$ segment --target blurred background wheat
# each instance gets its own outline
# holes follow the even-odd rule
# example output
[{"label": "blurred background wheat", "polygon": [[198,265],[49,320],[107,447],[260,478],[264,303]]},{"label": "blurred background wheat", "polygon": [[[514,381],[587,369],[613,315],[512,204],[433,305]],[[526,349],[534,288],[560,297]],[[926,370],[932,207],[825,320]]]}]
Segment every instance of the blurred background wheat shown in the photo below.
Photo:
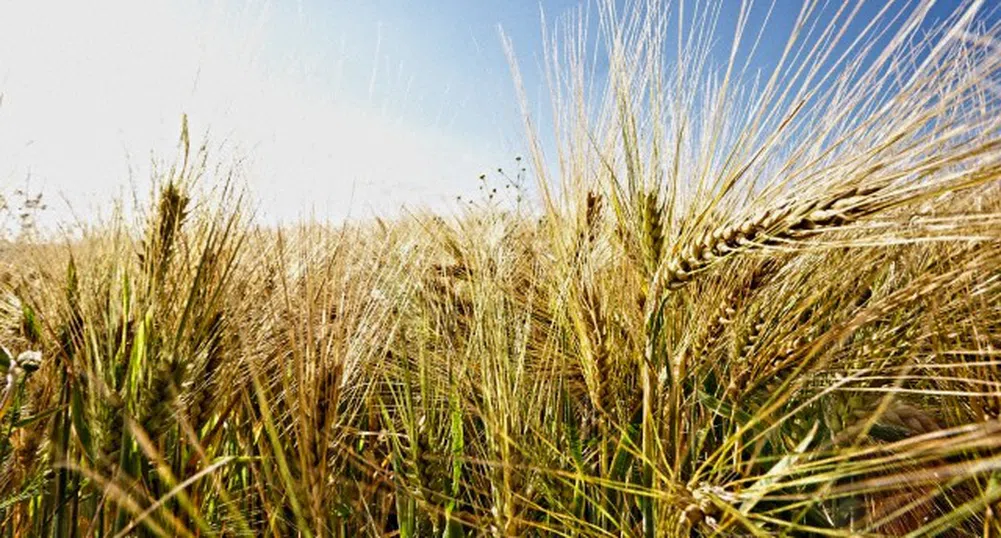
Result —
[{"label": "blurred background wheat", "polygon": [[[0,368],[5,373],[0,416],[0,536],[999,536],[1001,500],[1001,93],[1001,26],[985,23],[992,6],[971,1],[929,32],[916,31],[931,3],[881,13],[842,54],[833,57],[836,39],[857,13],[847,6],[825,26],[805,8],[779,65],[749,84],[739,46],[720,70],[708,69],[709,22],[669,36],[667,8],[653,1],[618,13],[613,2],[600,4],[596,53],[578,19],[561,20],[546,37],[559,168],[550,170],[540,145],[518,165],[517,180],[535,177],[541,199],[500,205],[491,191],[456,217],[417,213],[397,220],[329,226],[311,223],[274,229],[257,226],[226,162],[192,141],[184,123],[176,162],[157,171],[147,209],[135,220],[114,218],[69,241],[24,240],[0,244]],[[587,69],[592,52],[607,62],[607,80]],[[743,21],[744,47],[766,39]],[[714,7],[697,4],[693,21],[711,21]],[[540,136],[525,100],[526,137]],[[888,18],[900,22],[892,36],[881,32]],[[508,43],[515,81],[519,80],[513,44]]]}]

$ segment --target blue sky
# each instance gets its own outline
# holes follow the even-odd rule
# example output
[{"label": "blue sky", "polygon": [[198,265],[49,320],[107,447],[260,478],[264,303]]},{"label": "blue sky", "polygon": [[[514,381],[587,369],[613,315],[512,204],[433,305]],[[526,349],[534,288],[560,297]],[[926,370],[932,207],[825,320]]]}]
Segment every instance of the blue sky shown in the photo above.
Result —
[{"label": "blue sky", "polygon": [[[226,151],[245,158],[245,177],[260,204],[263,219],[287,221],[312,214],[324,220],[394,213],[401,206],[447,210],[458,195],[475,195],[479,173],[514,164],[514,157],[523,152],[521,126],[510,73],[499,39],[498,25],[511,37],[525,76],[529,98],[543,111],[549,103],[539,68],[541,61],[540,7],[551,22],[581,4],[572,0],[374,0],[303,0],[299,2],[208,0],[97,0],[90,2],[0,0],[0,193],[22,187],[30,173],[32,190],[42,190],[58,219],[72,213],[85,218],[117,196],[131,197],[129,170],[144,193],[150,152],[165,159],[173,154],[181,113],[188,113],[194,133],[209,132],[211,142],[226,142]],[[776,60],[801,3],[778,0],[756,65],[765,66]],[[740,2],[725,1],[719,28],[732,28]],[[938,1],[932,19],[953,11],[959,0]],[[757,2],[752,13],[752,26],[762,20],[770,2]],[[869,2],[860,21],[880,3]]]}]

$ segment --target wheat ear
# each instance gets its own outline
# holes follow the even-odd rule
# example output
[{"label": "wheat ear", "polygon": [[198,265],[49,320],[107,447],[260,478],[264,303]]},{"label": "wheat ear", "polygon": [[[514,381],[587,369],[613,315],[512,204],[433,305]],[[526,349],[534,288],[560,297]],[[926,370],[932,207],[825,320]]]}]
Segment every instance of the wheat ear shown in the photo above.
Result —
[{"label": "wheat ear", "polygon": [[844,225],[885,208],[889,202],[883,197],[876,196],[884,187],[856,187],[833,195],[801,203],[789,201],[732,227],[722,228],[706,234],[686,247],[677,248],[658,270],[661,285],[668,289],[678,289],[687,284],[695,274],[736,253],[780,244],[784,242],[806,238],[819,232],[821,228]]}]

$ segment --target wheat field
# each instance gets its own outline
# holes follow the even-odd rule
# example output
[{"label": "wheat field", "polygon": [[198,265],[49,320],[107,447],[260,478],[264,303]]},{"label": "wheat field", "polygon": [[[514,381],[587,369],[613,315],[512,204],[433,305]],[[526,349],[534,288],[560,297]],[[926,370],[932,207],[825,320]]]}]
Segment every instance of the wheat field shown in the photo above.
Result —
[{"label": "wheat field", "polygon": [[[506,205],[489,196],[448,216],[417,212],[392,220],[266,228],[255,222],[250,200],[225,162],[183,128],[175,162],[154,174],[149,202],[133,217],[113,217],[74,238],[0,243],[0,429],[0,537],[236,536],[669,536],[1001,536],[1001,28],[990,2],[969,2],[928,30],[929,1],[883,9],[863,22],[850,4],[821,20],[818,5],[806,2],[781,58],[771,71],[755,72],[747,60],[764,35],[741,15],[727,63],[712,62],[718,5],[687,6],[689,26],[671,31],[676,12],[656,2],[598,5],[591,23],[571,16],[545,27],[552,123],[540,126],[523,101],[528,156],[518,161],[536,194]],[[516,44],[507,41],[515,86],[520,87]],[[543,150],[542,132],[556,133],[555,155]],[[595,54],[608,68],[592,70]]]}]

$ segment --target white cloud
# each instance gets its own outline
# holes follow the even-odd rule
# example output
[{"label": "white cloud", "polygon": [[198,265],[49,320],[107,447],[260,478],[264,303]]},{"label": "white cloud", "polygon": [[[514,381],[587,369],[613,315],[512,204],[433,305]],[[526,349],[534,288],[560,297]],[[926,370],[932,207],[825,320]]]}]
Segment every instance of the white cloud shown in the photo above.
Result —
[{"label": "white cloud", "polygon": [[[79,215],[128,191],[126,153],[143,181],[150,150],[163,157],[173,156],[181,113],[188,113],[195,135],[209,128],[211,140],[246,150],[250,159],[250,183],[267,216],[289,220],[314,209],[319,217],[339,218],[347,214],[352,193],[354,214],[388,211],[403,203],[419,205],[474,191],[477,171],[494,166],[507,148],[493,152],[494,140],[444,130],[416,113],[408,117],[387,117],[381,110],[388,102],[395,111],[407,111],[405,66],[397,65],[390,84],[379,84],[386,94],[370,99],[356,90],[370,81],[338,80],[345,72],[355,73],[367,60],[353,55],[354,70],[344,70],[344,60],[328,47],[339,40],[331,36],[318,51],[289,38],[298,30],[286,20],[273,17],[266,4],[236,9],[232,4],[168,0],[101,0],[85,3],[46,0],[0,2],[0,92],[5,96],[0,111],[0,189],[20,185],[30,169],[33,188],[42,188],[52,203],[58,192],[70,200]],[[463,104],[432,101],[425,105],[455,110]]]}]

